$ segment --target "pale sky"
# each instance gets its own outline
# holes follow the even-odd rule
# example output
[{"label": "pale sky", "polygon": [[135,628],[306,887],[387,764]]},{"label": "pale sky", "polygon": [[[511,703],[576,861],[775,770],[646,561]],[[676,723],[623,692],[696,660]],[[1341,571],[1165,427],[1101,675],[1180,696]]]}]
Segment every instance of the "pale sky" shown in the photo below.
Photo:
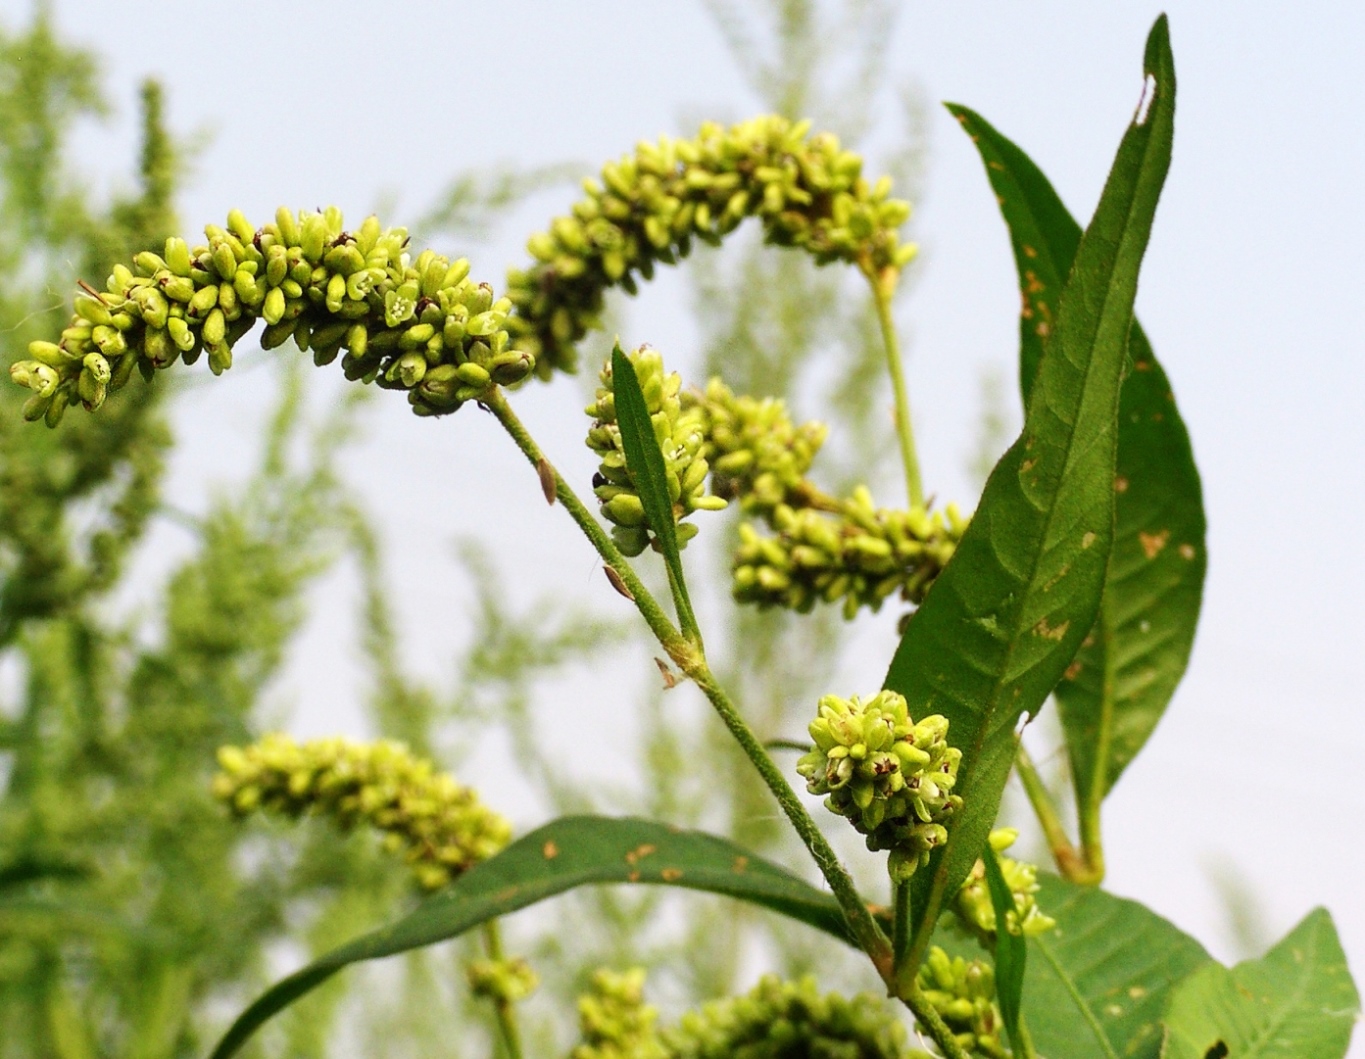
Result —
[{"label": "pale sky", "polygon": [[[1207,865],[1232,864],[1263,903],[1275,937],[1318,903],[1331,908],[1358,976],[1365,970],[1365,769],[1365,589],[1361,282],[1365,275],[1365,147],[1359,112],[1365,97],[1365,4],[1168,4],[1179,82],[1174,161],[1144,269],[1138,311],[1179,397],[1204,479],[1211,557],[1202,624],[1189,674],[1155,736],[1106,806],[1110,887],[1165,914],[1226,958],[1231,951]],[[424,208],[452,174],[473,164],[581,160],[594,168],[646,137],[687,131],[682,116],[744,117],[757,109],[700,2],[452,3],[257,2],[193,6],[125,0],[119,6],[57,3],[58,23],[102,54],[116,114],[111,126],[83,131],[78,160],[97,179],[131,173],[136,84],[147,73],[165,79],[174,128],[213,130],[180,208],[188,230],[221,220],[231,206],[263,219],[279,205],[337,204],[358,219],[389,195],[405,218]],[[891,50],[894,80],[914,79],[929,98],[971,105],[1032,154],[1076,214],[1088,217],[1141,86],[1141,49],[1157,3],[906,4]],[[472,409],[437,424],[415,420],[400,400],[377,400],[349,468],[394,546],[392,571],[414,667],[441,675],[466,626],[458,611],[467,594],[448,545],[502,503],[510,521],[497,537],[508,553],[541,557],[517,599],[554,586],[620,616],[589,550],[560,511],[547,511],[520,456]],[[911,343],[910,383],[929,491],[971,502],[963,466],[974,436],[979,371],[993,364],[1013,380],[1017,299],[1007,237],[972,146],[943,111],[934,108],[926,195],[913,221],[925,268],[900,317]],[[200,510],[213,482],[241,474],[269,399],[271,371],[240,371],[182,401],[172,487],[179,505]],[[329,661],[354,601],[354,584],[342,576],[317,594],[322,610],[280,692],[302,733],[356,729],[354,673]],[[567,385],[518,394],[524,416],[564,468],[586,482],[593,464],[581,441],[578,390]],[[666,279],[632,309],[624,342],[650,341],[685,366],[695,340],[681,281]],[[569,203],[570,190],[540,197],[475,258],[473,272],[499,286],[525,235]],[[875,688],[893,643],[892,616],[867,626],[846,694]],[[0,12],[12,28],[28,5],[2,0]],[[314,378],[319,396],[335,393],[335,372]],[[160,531],[170,553],[186,544],[172,528]]]}]

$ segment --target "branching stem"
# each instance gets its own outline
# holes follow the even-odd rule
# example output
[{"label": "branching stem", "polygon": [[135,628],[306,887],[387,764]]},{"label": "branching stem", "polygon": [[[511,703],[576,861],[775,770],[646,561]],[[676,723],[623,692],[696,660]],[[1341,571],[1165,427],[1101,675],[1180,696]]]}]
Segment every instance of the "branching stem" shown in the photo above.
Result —
[{"label": "branching stem", "polygon": [[1016,751],[1015,766],[1029,801],[1039,821],[1060,874],[1069,880],[1084,885],[1097,885],[1103,878],[1104,868],[1098,833],[1084,836],[1086,841],[1081,852],[1077,850],[1067,834],[1054,800],[1021,742]]}]

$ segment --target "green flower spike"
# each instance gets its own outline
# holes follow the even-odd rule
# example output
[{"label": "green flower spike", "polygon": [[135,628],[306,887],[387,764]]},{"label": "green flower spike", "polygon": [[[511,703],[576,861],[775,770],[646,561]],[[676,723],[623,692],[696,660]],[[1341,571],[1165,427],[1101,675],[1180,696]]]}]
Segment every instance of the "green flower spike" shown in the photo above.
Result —
[{"label": "green flower spike", "polygon": [[[1039,889],[1036,866],[1001,856],[999,860],[1003,876],[1013,896],[1016,908],[1007,918],[1010,932],[1030,936],[1042,934],[1052,929],[1057,924],[1038,907],[1035,896]],[[979,859],[958,894],[953,907],[963,927],[971,934],[992,944],[996,929],[996,917],[985,875],[985,866]],[[989,837],[990,846],[998,854],[1009,848],[1017,838],[1018,832],[1011,828],[993,830]]]},{"label": "green flower spike", "polygon": [[471,867],[500,851],[510,841],[511,829],[506,820],[483,805],[475,793],[421,759],[414,758],[403,744],[386,740],[364,745],[333,737],[299,744],[277,732],[246,748],[226,746],[217,752],[221,771],[213,779],[213,793],[240,817],[261,810],[296,818],[308,814],[331,816],[345,830],[364,825],[386,833],[385,845],[394,852],[404,851],[420,886],[428,890],[440,888]]},{"label": "green flower spike", "polygon": [[770,114],[726,129],[708,122],[694,139],[641,142],[635,152],[603,167],[600,181],[585,180],[586,197],[526,244],[535,264],[508,274],[508,293],[516,309],[509,322],[515,345],[536,357],[538,374],[546,378],[555,369],[574,371],[577,341],[599,324],[606,290],[617,285],[635,294],[639,278],[650,280],[657,264],[672,264],[689,253],[695,240],[715,245],[748,216],[760,217],[768,243],[807,250],[820,265],[837,261],[854,264],[872,275],[903,266],[916,254],[914,245],[899,243],[898,229],[909,217],[909,203],[889,197],[889,177],[870,185],[862,176],[862,158],[841,148],[833,134],[808,135],[810,125]]},{"label": "green flower spike", "polygon": [[961,805],[961,799],[952,793],[962,752],[946,744],[948,721],[940,715],[927,716],[917,723],[910,717],[905,699],[894,691],[881,691],[864,703],[858,698],[844,699],[831,695],[821,698],[817,718],[808,728],[815,747],[798,761],[797,770],[806,780],[809,793],[827,795],[826,808],[848,819],[866,839],[869,850],[891,850],[889,869],[897,882],[907,879],[947,837],[944,821]]},{"label": "green flower spike", "polygon": [[[704,418],[696,407],[684,410],[678,396],[682,380],[677,373],[665,373],[660,353],[644,345],[627,355],[634,366],[663,456],[675,519],[680,520],[696,510],[722,510],[727,504],[722,498],[705,494],[705,482],[710,467],[704,455]],[[585,411],[595,419],[587,434],[587,445],[602,458],[593,490],[601,503],[603,513],[613,524],[613,538],[627,556],[639,555],[650,542],[651,534],[643,504],[630,477],[616,415],[610,360],[603,367],[594,404]],[[681,548],[698,532],[695,524],[677,522],[677,539]]]},{"label": "green flower spike", "polygon": [[712,493],[720,497],[739,500],[743,512],[771,521],[778,506],[803,507],[809,502],[810,488],[804,477],[829,432],[825,423],[809,422],[797,427],[791,420],[782,401],[735,395],[719,378],[711,378],[704,393],[693,390],[682,393],[683,409],[700,409],[706,443],[704,453],[712,467]]},{"label": "green flower spike", "polygon": [[905,1029],[883,999],[867,993],[848,999],[835,993],[820,995],[814,979],[808,977],[796,982],[784,982],[766,975],[747,996],[717,1000],[685,1015],[677,1026],[663,1034],[672,1059],[899,1059],[924,1056],[920,1051],[907,1051]]},{"label": "green flower spike", "polygon": [[523,958],[505,959],[481,959],[472,961],[466,968],[466,977],[472,993],[477,997],[508,1004],[519,1002],[531,996],[539,984],[538,976]]},{"label": "green flower spike", "polygon": [[944,511],[877,509],[868,490],[860,485],[833,515],[814,508],[793,508],[781,503],[773,510],[771,520],[779,535],[766,537],[750,524],[740,525],[740,543],[732,560],[733,592],[736,601],[808,612],[818,603],[841,603],[845,617],[851,619],[862,606],[877,610],[892,594],[917,605],[953,553],[967,523],[952,504]]},{"label": "green flower spike", "polygon": [[217,375],[231,366],[233,346],[263,319],[262,346],[271,350],[291,337],[322,366],[345,351],[342,365],[347,377],[406,391],[418,415],[443,415],[488,392],[492,385],[512,385],[528,377],[535,366],[529,352],[511,349],[505,322],[512,303],[469,279],[466,259],[451,261],[428,250],[411,260],[404,228],[382,229],[372,216],[354,231],[346,230],[339,210],[294,213],[281,207],[273,222],[254,229],[237,210],[228,215],[227,228],[206,227],[206,243],[191,248],[180,238],[168,239],[162,256],[146,250],[135,257],[132,268],[116,264],[103,292],[83,284],[72,321],[58,343],[32,342],[28,358],[12,365],[11,379],[34,390],[23,414],[56,425],[68,404],[79,402],[92,412],[137,369],[146,378],[180,360],[190,365],[206,352],[210,369]]},{"label": "green flower spike", "polygon": [[571,1051],[571,1059],[670,1059],[670,1054],[660,1042],[655,1025],[657,1011],[643,1001],[644,969],[635,968],[620,975],[603,969],[594,973],[589,994],[579,997],[578,1004],[582,1042]]},{"label": "green flower spike", "polygon": [[980,960],[967,961],[961,957],[950,958],[942,948],[933,946],[917,974],[919,986],[926,1000],[952,1031],[959,1045],[969,1054],[994,1059],[1008,1059],[1009,1054],[1002,1042],[1003,1021],[995,1002],[994,972],[990,965]]}]

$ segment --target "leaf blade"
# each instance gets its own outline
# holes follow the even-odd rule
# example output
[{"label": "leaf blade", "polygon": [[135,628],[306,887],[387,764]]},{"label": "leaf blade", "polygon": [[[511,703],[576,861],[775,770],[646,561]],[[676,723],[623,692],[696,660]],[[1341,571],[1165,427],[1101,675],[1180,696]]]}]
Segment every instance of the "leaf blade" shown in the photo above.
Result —
[{"label": "leaf blade", "polygon": [[1345,1055],[1360,1008],[1360,997],[1350,976],[1344,952],[1329,913],[1320,907],[1309,914],[1261,959],[1246,961],[1230,969],[1214,964],[1201,968],[1174,990],[1166,1016],[1167,1035],[1162,1059],[1206,1059],[1210,1054],[1246,1059],[1337,1059]]},{"label": "leaf blade", "polygon": [[950,741],[964,752],[957,787],[965,806],[948,821],[948,839],[916,879],[917,935],[934,919],[942,898],[963,880],[986,842],[1014,756],[1016,724],[1024,713],[1035,713],[1060,678],[1097,616],[1114,527],[1114,474],[1120,382],[1140,264],[1170,158],[1175,94],[1174,68],[1164,16],[1154,24],[1144,59],[1146,89],[1154,94],[1143,121],[1131,123],[1125,133],[1091,225],[1083,237],[1059,307],[1055,334],[1041,363],[1021,436],[991,472],[975,515],[955,553],[908,624],[884,685],[906,697],[913,711],[942,713],[950,722]]},{"label": "leaf blade", "polygon": [[1020,1022],[1027,961],[1027,943],[1022,933],[1016,933],[1009,928],[1009,914],[1018,911],[1014,897],[1004,877],[996,852],[988,843],[982,856],[986,879],[995,915],[996,941],[994,957],[997,997],[1013,1053],[1019,1055],[1025,1054],[1020,1033]]},{"label": "leaf blade", "polygon": [[497,916],[504,915],[579,886],[614,882],[672,885],[735,897],[776,911],[847,941],[843,917],[834,899],[780,867],[751,854],[726,839],[639,819],[577,816],[558,819],[517,840],[493,858],[475,867],[400,921],[351,941],[275,984],[242,1013],[212,1053],[213,1059],[228,1059],[265,1021],[351,963],[392,955],[448,939]]},{"label": "leaf blade", "polygon": [[[1099,619],[1056,691],[1081,806],[1097,806],[1151,735],[1187,667],[1200,609],[1207,562],[1202,488],[1189,438],[1165,373],[1136,319],[1128,342],[1133,371],[1125,378],[1120,395],[1115,540]],[[1057,310],[1058,296],[1079,245],[1081,230],[1044,174],[1020,148],[967,107],[947,105],[978,148],[1011,236],[1023,304],[1020,322],[1020,383],[1026,402]]]}]

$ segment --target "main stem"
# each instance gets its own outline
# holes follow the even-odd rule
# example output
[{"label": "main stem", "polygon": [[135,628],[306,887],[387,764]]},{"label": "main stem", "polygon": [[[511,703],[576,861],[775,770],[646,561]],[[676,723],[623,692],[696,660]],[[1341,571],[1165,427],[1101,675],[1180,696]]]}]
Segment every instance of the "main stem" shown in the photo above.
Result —
[{"label": "main stem", "polygon": [[898,338],[892,314],[892,302],[899,276],[899,270],[891,266],[878,273],[865,266],[863,270],[870,283],[886,355],[888,369],[892,384],[895,404],[895,423],[909,502],[911,509],[924,507],[924,498],[911,418],[911,414]]},{"label": "main stem", "polygon": [[[492,1001],[500,1034],[508,1059],[523,1059],[520,1034],[513,1003],[505,997],[494,997]],[[504,959],[497,919],[486,921],[482,929],[485,950],[489,960],[501,962]]]},{"label": "main stem", "polygon": [[498,389],[493,389],[481,400],[539,472],[547,468],[555,486],[555,495],[628,590],[646,623],[678,667],[698,685],[771,791],[812,856],[840,906],[856,943],[868,954],[888,987],[894,983],[890,943],[854,886],[852,880],[792,788],[711,672],[701,648],[678,631],[611,539],[542,452]]}]

